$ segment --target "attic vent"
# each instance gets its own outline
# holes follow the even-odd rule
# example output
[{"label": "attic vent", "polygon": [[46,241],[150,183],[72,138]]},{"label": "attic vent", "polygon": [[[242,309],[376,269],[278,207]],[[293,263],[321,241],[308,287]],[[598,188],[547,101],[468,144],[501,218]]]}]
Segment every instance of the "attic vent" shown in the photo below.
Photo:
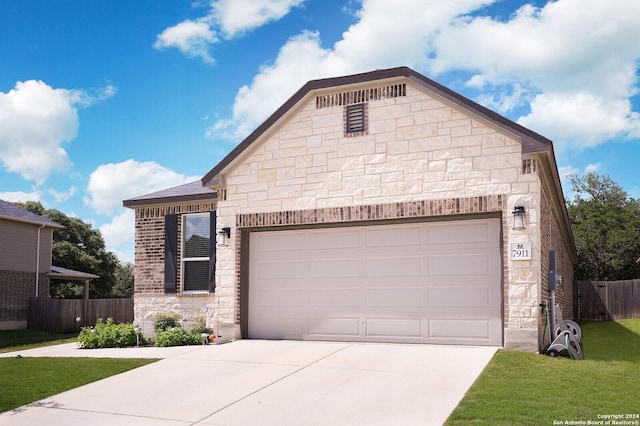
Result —
[{"label": "attic vent", "polygon": [[346,134],[365,132],[366,128],[365,125],[365,103],[360,104],[352,105],[346,107]]},{"label": "attic vent", "polygon": [[343,106],[365,102],[372,100],[377,100],[400,97],[406,96],[406,84],[401,84],[391,85],[354,91],[331,94],[316,97],[316,109],[335,106]]},{"label": "attic vent", "polygon": [[537,173],[538,165],[536,159],[524,159],[522,163],[522,174],[535,174]]}]

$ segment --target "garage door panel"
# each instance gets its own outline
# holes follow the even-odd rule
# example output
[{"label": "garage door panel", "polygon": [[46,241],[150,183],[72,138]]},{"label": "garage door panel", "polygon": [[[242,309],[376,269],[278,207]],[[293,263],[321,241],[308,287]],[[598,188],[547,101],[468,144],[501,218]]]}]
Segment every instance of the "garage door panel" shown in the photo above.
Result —
[{"label": "garage door panel", "polygon": [[304,240],[299,237],[300,236],[284,233],[273,234],[268,240],[261,240],[259,239],[252,243],[256,245],[251,249],[259,252],[274,253],[281,252],[285,253],[290,252],[298,252],[303,249]]},{"label": "garage door panel", "polygon": [[255,307],[267,307],[271,308],[278,307],[282,308],[295,307],[302,307],[306,306],[306,292],[304,289],[288,288],[270,288],[268,289],[260,290],[255,293]]},{"label": "garage door panel", "polygon": [[269,324],[255,323],[249,331],[249,338],[275,339],[300,339],[303,335],[306,329],[306,318],[298,317],[279,317],[273,314],[270,314]]},{"label": "garage door panel", "polygon": [[462,339],[474,339],[487,340],[491,338],[491,328],[490,321],[486,319],[480,319],[476,320],[468,319],[437,319],[429,321],[429,337],[437,339],[459,340]]},{"label": "garage door panel", "polygon": [[402,256],[395,254],[390,254],[385,257],[374,256],[366,258],[366,269],[365,273],[367,277],[388,277],[392,276],[397,277],[418,277],[423,275],[423,258],[419,256]]},{"label": "garage door panel", "polygon": [[406,226],[391,233],[385,229],[375,228],[369,229],[365,231],[366,239],[366,247],[371,248],[383,248],[401,247],[406,250],[412,247],[420,247],[421,243],[422,229],[418,226]]},{"label": "garage door panel", "polygon": [[423,335],[422,330],[422,321],[418,318],[411,319],[377,318],[368,318],[366,321],[366,336],[371,337],[382,337],[393,340],[400,338],[410,338],[419,339]]},{"label": "garage door panel", "polygon": [[309,318],[309,336],[321,337],[324,336],[336,336],[356,338],[360,337],[360,317],[334,318],[328,318]]},{"label": "garage door panel", "polygon": [[467,247],[472,246],[496,246],[500,244],[494,237],[497,233],[497,227],[498,221],[468,221],[464,224],[461,220],[460,221],[446,222],[436,223],[429,227],[428,234],[428,244],[432,246],[450,246],[463,245]]},{"label": "garage door panel", "polygon": [[337,259],[322,259],[310,261],[307,261],[307,274],[315,278],[356,278],[360,276],[361,272],[360,259],[356,258]]},{"label": "garage door panel", "polygon": [[341,288],[325,288],[321,289],[310,289],[308,293],[308,305],[310,308],[317,307],[359,307],[361,304],[361,290],[358,288],[345,289]]},{"label": "garage door panel", "polygon": [[420,287],[395,287],[375,288],[369,288],[366,292],[366,306],[371,307],[409,307],[413,308],[423,306],[423,289]]},{"label": "garage door panel", "polygon": [[449,276],[447,277],[464,276],[490,275],[495,273],[491,266],[494,262],[489,254],[461,253],[450,253],[441,255],[431,255],[428,259],[428,272],[430,276]]},{"label": "garage door panel", "polygon": [[489,311],[492,305],[492,293],[495,299],[495,292],[491,291],[491,288],[487,287],[448,286],[444,287],[429,288],[428,297],[429,306],[443,308],[466,307],[481,307],[485,308]]},{"label": "garage door panel", "polygon": [[356,230],[349,228],[343,228],[339,229],[336,229],[331,233],[324,232],[324,230],[308,231],[307,238],[304,239],[306,248],[309,250],[326,250],[335,251],[336,249],[341,250],[360,247],[360,233]]},{"label": "garage door panel", "polygon": [[[502,310],[500,221],[495,219],[437,223],[418,223],[298,230],[255,232],[250,235],[249,286],[249,337],[326,340],[500,345],[502,341]],[[296,250],[288,250],[282,244],[287,241],[295,241]],[[273,238],[276,251],[269,250]]]},{"label": "garage door panel", "polygon": [[291,259],[287,261],[274,260],[269,262],[268,261],[257,263],[254,268],[255,274],[266,280],[271,279],[304,278],[307,274],[308,262],[303,260],[295,260]]}]

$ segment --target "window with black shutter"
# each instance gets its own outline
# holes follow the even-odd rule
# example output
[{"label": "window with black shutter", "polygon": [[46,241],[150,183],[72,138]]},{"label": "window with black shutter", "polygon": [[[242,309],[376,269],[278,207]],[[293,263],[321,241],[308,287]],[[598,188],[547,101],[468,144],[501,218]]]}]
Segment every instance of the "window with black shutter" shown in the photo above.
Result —
[{"label": "window with black shutter", "polygon": [[211,219],[209,213],[199,213],[195,214],[186,214],[182,216],[182,240],[181,275],[182,291],[187,292],[194,292],[209,291],[211,279],[210,261],[211,255]]}]

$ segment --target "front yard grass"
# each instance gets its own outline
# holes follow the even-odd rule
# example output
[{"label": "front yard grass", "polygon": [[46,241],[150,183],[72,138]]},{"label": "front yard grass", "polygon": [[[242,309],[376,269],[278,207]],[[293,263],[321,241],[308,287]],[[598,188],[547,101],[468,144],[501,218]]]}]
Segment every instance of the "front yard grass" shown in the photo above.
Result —
[{"label": "front yard grass", "polygon": [[123,372],[157,361],[157,359],[120,359],[98,358],[12,358],[0,358],[0,412],[8,411],[29,403]]},{"label": "front yard grass", "polygon": [[39,347],[59,344],[77,342],[78,333],[71,333],[65,334],[55,333],[37,330],[4,330],[0,332],[0,353],[31,349]]},{"label": "front yard grass", "polygon": [[[597,416],[612,414],[635,415],[640,414],[640,384],[638,380],[640,368],[640,319],[598,323],[589,323],[582,326],[582,345],[585,361],[574,361],[566,357],[553,358],[538,354],[501,350],[497,353],[448,419],[446,425],[542,425],[565,424],[565,421],[584,422],[608,421]],[[640,421],[637,417],[617,420]]]},{"label": "front yard grass", "polygon": [[[157,359],[117,359],[95,358],[0,358],[0,412],[5,412],[64,391],[157,361]],[[12,330],[10,331],[0,331],[0,353],[12,352],[64,343],[77,343],[78,333],[63,334],[34,330]]]}]

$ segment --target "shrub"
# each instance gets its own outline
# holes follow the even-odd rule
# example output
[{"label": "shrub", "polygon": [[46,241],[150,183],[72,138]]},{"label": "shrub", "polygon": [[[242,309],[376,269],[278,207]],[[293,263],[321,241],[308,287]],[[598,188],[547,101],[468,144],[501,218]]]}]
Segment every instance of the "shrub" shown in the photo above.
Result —
[{"label": "shrub", "polygon": [[167,330],[175,328],[180,328],[181,326],[179,322],[177,314],[166,313],[162,313],[157,315],[155,319],[154,326],[156,332]]},{"label": "shrub", "polygon": [[194,333],[199,334],[204,333],[211,334],[212,330],[211,329],[206,327],[205,317],[199,317],[195,322],[194,327],[190,330]]},{"label": "shrub", "polygon": [[203,343],[203,339],[201,335],[192,331],[188,331],[180,328],[176,328],[157,332],[155,346],[161,347],[191,345],[200,345]]},{"label": "shrub", "polygon": [[111,317],[105,322],[101,317],[96,323],[95,327],[83,327],[79,335],[78,340],[80,347],[88,349],[103,348],[134,346],[138,344],[145,344],[146,340],[141,333],[136,333],[136,330],[132,324],[116,324]]}]

